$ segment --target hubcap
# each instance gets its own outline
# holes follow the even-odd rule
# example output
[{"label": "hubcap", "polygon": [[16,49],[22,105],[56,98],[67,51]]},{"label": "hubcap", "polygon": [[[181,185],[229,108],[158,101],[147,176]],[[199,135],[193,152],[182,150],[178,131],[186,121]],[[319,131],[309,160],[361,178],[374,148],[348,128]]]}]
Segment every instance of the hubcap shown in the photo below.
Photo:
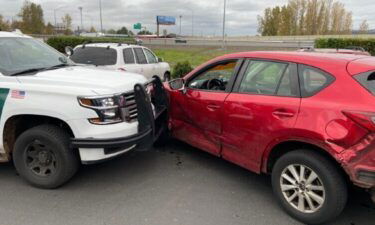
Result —
[{"label": "hubcap", "polygon": [[30,143],[26,149],[25,161],[27,168],[28,168],[36,175],[44,177],[49,176],[55,172],[56,171],[57,163],[55,155],[52,150],[52,149],[45,145],[40,141],[39,140],[35,140],[31,143]]},{"label": "hubcap", "polygon": [[289,204],[294,208],[301,212],[306,213],[313,213],[321,208],[325,201],[325,189],[323,183],[317,174],[310,168],[303,165],[297,164],[293,164],[285,168],[281,174],[280,181],[280,186],[284,197]]}]

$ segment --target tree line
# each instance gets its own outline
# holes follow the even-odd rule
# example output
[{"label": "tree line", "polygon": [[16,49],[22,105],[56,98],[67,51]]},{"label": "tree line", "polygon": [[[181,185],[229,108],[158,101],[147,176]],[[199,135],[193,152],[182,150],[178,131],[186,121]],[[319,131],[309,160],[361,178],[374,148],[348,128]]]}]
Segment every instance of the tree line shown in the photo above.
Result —
[{"label": "tree line", "polygon": [[[0,31],[12,31],[16,29],[20,29],[23,33],[30,34],[46,34],[48,35],[55,34],[57,29],[49,22],[45,23],[43,10],[40,4],[36,4],[29,1],[25,1],[20,11],[15,19],[12,19],[12,21],[4,19],[4,18],[0,13]],[[66,35],[69,35],[73,33],[72,18],[69,14],[65,14],[61,19],[62,23],[60,24],[63,26],[58,25],[60,32]],[[129,35],[133,35],[133,33],[125,27],[123,27],[118,30],[110,29],[111,33],[124,34]],[[87,31],[94,33],[96,32],[96,28],[92,27]]]},{"label": "tree line", "polygon": [[290,0],[286,5],[266,8],[262,16],[258,16],[258,32],[263,36],[275,36],[312,35],[343,34],[352,34],[353,25],[352,12],[345,9],[344,4],[338,1],[330,0]]}]

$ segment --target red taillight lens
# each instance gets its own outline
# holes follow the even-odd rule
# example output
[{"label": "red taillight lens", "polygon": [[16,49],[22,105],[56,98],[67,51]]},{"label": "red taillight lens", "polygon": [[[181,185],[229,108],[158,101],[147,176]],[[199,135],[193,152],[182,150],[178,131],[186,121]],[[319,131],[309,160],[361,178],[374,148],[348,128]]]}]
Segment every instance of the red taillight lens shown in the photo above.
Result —
[{"label": "red taillight lens", "polygon": [[126,72],[125,71],[127,70],[124,68],[118,68],[118,70]]},{"label": "red taillight lens", "polygon": [[350,111],[343,111],[344,116],[345,115],[352,120],[362,127],[370,131],[375,131],[375,113],[369,112]]}]

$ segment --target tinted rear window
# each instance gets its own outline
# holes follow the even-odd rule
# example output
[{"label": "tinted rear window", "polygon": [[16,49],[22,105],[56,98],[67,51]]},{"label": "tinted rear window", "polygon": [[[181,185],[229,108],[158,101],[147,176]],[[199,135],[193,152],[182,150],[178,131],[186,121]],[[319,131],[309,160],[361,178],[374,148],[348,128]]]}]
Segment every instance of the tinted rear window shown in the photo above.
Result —
[{"label": "tinted rear window", "polygon": [[137,63],[140,64],[147,64],[147,60],[145,55],[142,49],[143,48],[134,48],[135,53],[136,55]]},{"label": "tinted rear window", "polygon": [[131,48],[127,48],[123,50],[124,60],[125,64],[134,64],[135,62],[133,50]]},{"label": "tinted rear window", "polygon": [[299,65],[299,72],[301,89],[301,93],[302,97],[310,97],[316,94],[332,83],[335,79],[330,75],[316,68],[304,65]]},{"label": "tinted rear window", "polygon": [[372,72],[361,73],[363,74],[355,75],[354,77],[358,82],[370,92],[374,95],[375,95],[375,71],[370,71]]},{"label": "tinted rear window", "polygon": [[82,64],[90,64],[99,66],[110,65],[115,65],[117,60],[117,53],[115,49],[98,47],[86,47],[84,48],[79,48],[75,49],[74,54],[70,57],[74,62]]}]

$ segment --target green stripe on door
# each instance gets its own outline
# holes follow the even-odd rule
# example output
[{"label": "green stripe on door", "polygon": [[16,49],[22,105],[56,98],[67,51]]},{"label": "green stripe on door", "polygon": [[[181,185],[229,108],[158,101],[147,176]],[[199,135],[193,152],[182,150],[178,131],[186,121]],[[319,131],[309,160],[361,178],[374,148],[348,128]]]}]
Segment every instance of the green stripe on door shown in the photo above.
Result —
[{"label": "green stripe on door", "polygon": [[7,97],[9,93],[9,89],[5,88],[0,88],[0,117],[1,117],[4,105]]}]

